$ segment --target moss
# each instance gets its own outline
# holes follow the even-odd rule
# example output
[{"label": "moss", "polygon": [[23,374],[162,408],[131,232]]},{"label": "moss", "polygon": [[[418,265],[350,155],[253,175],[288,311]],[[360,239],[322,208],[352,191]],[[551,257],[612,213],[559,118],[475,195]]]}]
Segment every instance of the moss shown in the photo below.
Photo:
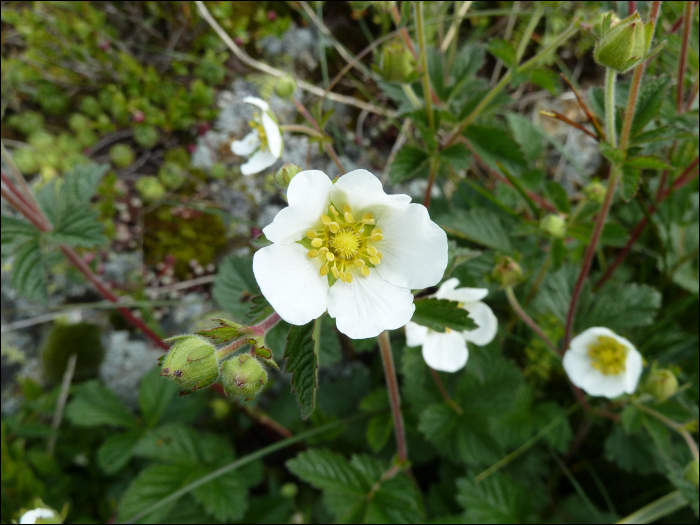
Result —
[{"label": "moss", "polygon": [[103,360],[105,351],[101,343],[100,336],[101,331],[99,326],[88,323],[78,323],[73,325],[63,324],[58,324],[51,331],[41,351],[41,357],[44,375],[47,381],[53,384],[60,383],[66,368],[69,359],[72,354],[77,354],[77,360],[73,380],[78,381],[96,377],[99,367]]}]

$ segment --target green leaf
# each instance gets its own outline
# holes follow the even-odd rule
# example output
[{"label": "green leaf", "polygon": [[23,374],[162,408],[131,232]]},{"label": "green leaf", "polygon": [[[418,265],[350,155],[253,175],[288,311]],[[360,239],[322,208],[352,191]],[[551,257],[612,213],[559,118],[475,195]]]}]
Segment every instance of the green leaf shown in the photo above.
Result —
[{"label": "green leaf", "polygon": [[647,79],[642,83],[638,97],[630,134],[633,138],[644,129],[648,123],[658,115],[665,99],[667,90],[670,85],[671,79],[669,76],[660,76]]},{"label": "green leaf", "polygon": [[654,287],[633,283],[631,284],[609,285],[604,288],[597,294],[591,297],[588,308],[579,311],[577,328],[582,329],[598,326],[605,326],[616,332],[624,332],[633,328],[652,324],[661,305],[662,296]]},{"label": "green leaf", "polygon": [[218,321],[221,326],[210,329],[198,331],[197,334],[211,339],[214,344],[222,344],[241,337],[248,333],[241,325],[225,319],[211,319],[214,321]]},{"label": "green leaf", "polygon": [[[206,512],[220,522],[228,523],[240,519],[248,508],[248,495],[247,486],[242,477],[244,473],[236,471],[230,471],[196,488],[192,493],[193,498],[204,508]],[[189,483],[210,473],[213,469],[200,466],[193,470],[189,477]]]},{"label": "green leaf", "polygon": [[366,433],[367,442],[372,450],[376,453],[379,453],[386,445],[391,437],[393,426],[393,422],[391,416],[388,414],[381,414],[372,417],[368,423]]},{"label": "green leaf", "polygon": [[545,184],[546,192],[558,210],[569,215],[570,211],[570,205],[568,196],[562,185],[555,181],[550,181]]},{"label": "green leaf", "polygon": [[632,145],[638,145],[650,142],[654,142],[670,140],[681,138],[689,138],[693,136],[685,130],[677,127],[667,126],[664,126],[640,133],[631,141]]},{"label": "green leaf", "polygon": [[[142,512],[147,511],[156,503],[182,487],[192,470],[191,465],[181,464],[168,464],[164,465],[154,465],[143,470],[139,475],[129,486],[122,497],[118,508],[117,521],[122,523]],[[135,523],[160,523],[179,502],[173,501],[151,512],[147,512],[146,516]]]},{"label": "green leaf", "polygon": [[533,161],[539,158],[544,151],[545,145],[540,131],[530,119],[516,113],[508,113],[506,116],[510,128],[514,138],[520,146],[525,155],[528,160]]},{"label": "green leaf", "polygon": [[504,40],[500,39],[492,38],[488,40],[487,51],[496,58],[501,61],[509,68],[515,67],[516,51],[512,45]]},{"label": "green leaf", "polygon": [[475,152],[492,168],[497,169],[497,162],[501,162],[507,168],[512,172],[517,173],[522,172],[527,167],[527,163],[521,150],[517,143],[507,135],[506,131],[502,130],[498,128],[478,125],[471,125],[463,133],[470,143]]},{"label": "green leaf", "polygon": [[316,393],[318,386],[318,369],[320,334],[320,328],[323,316],[303,326],[292,326],[289,333],[284,355],[287,360],[285,367],[285,373],[292,373],[291,385],[301,412],[302,418],[305,419],[314,412],[316,401]]},{"label": "green leaf", "polygon": [[172,463],[183,463],[196,464],[201,460],[206,459],[200,451],[203,434],[181,423],[165,423],[147,432],[138,443],[133,452],[137,456]]},{"label": "green leaf", "polygon": [[481,47],[470,43],[465,43],[461,49],[456,53],[454,63],[451,72],[455,82],[455,87],[459,87],[459,83],[465,82],[478,73],[479,69],[483,66],[484,60],[484,52]]},{"label": "green leaf", "polygon": [[672,169],[674,168],[664,161],[656,157],[650,156],[641,156],[625,160],[625,166],[641,169],[648,169],[657,170],[668,169]]},{"label": "green leaf", "polygon": [[456,210],[447,215],[439,216],[436,221],[447,233],[457,236],[483,246],[489,247],[504,253],[510,253],[512,249],[509,238],[498,216],[486,209],[473,209],[468,211]]},{"label": "green leaf", "polygon": [[641,169],[633,167],[629,165],[625,165],[622,170],[621,191],[621,196],[626,202],[630,202],[636,194],[638,189],[641,176]]},{"label": "green leaf", "polygon": [[550,246],[550,254],[552,262],[552,270],[555,271],[559,269],[562,265],[566,257],[567,253],[566,245],[562,239],[554,239]]},{"label": "green leaf", "polygon": [[3,215],[1,217],[0,230],[0,234],[3,243],[13,243],[18,241],[24,241],[38,236],[39,232],[35,227],[26,221]]},{"label": "green leaf", "polygon": [[67,204],[79,202],[87,204],[96,193],[101,178],[109,169],[109,164],[96,164],[92,163],[78,165],[66,174],[62,184],[61,192],[62,201]]},{"label": "green leaf", "polygon": [[101,470],[109,475],[114,474],[121,470],[129,461],[138,442],[142,436],[142,432],[137,430],[116,434],[108,438],[100,447],[97,451],[97,463]]},{"label": "green leaf", "polygon": [[104,425],[109,425],[128,428],[136,426],[136,418],[117,396],[110,390],[99,385],[98,381],[89,381],[80,386],[74,398],[66,407],[66,416],[73,425],[81,427],[90,427]]},{"label": "green leaf", "polygon": [[77,204],[75,207],[67,208],[62,214],[54,230],[46,234],[48,239],[57,244],[66,244],[72,246],[85,247],[89,248],[107,243],[107,238],[103,235],[104,227],[99,221],[97,212],[89,209],[86,205]]},{"label": "green leaf", "polygon": [[476,323],[468,316],[468,312],[464,309],[459,307],[459,302],[443,299],[439,299],[431,298],[415,301],[415,310],[412,321],[420,325],[425,326],[439,332],[445,332],[446,328],[458,331],[473,330],[477,328]]},{"label": "green leaf", "polygon": [[630,433],[635,432],[641,428],[644,422],[645,417],[643,412],[638,409],[633,405],[628,405],[623,409],[621,416],[621,421],[625,432]]},{"label": "green leaf", "polygon": [[253,273],[251,257],[232,256],[224,259],[220,266],[213,287],[213,296],[219,306],[233,315],[235,319],[242,320],[250,308],[250,298],[258,293],[258,286]]},{"label": "green leaf", "polygon": [[326,449],[313,449],[300,453],[294,458],[286,462],[287,468],[299,478],[317,488],[326,491],[332,491],[351,496],[359,496],[364,497],[372,487],[362,474],[352,467],[342,455]]},{"label": "green leaf", "polygon": [[444,163],[450,165],[456,171],[464,170],[468,169],[472,158],[472,154],[464,144],[459,143],[448,147],[440,151],[440,157]]},{"label": "green leaf", "polygon": [[390,167],[390,183],[395,184],[416,177],[427,177],[429,172],[429,156],[427,152],[414,146],[406,145],[400,149]]},{"label": "green leaf", "polygon": [[160,376],[160,367],[154,367],[151,371],[146,374],[142,380],[139,392],[139,405],[145,422],[148,427],[153,427],[159,422],[164,412],[170,404],[176,397],[180,389],[178,385]]},{"label": "green leaf", "polygon": [[548,91],[555,96],[559,94],[561,90],[560,77],[554,71],[542,69],[530,71],[530,81],[534,84]]},{"label": "green leaf", "polygon": [[29,299],[37,300],[45,304],[48,300],[48,296],[45,263],[42,252],[40,242],[40,238],[36,236],[25,241],[17,246],[14,251],[14,258],[12,262],[12,268],[11,285],[19,294]]},{"label": "green leaf", "polygon": [[531,522],[533,510],[533,501],[537,500],[531,486],[513,482],[510,478],[501,473],[495,473],[479,483],[467,478],[460,478],[457,482],[457,501],[465,510],[464,515],[469,523],[486,523],[490,524],[505,523],[526,523]]},{"label": "green leaf", "polygon": [[614,426],[611,434],[606,441],[604,446],[606,459],[615,463],[624,470],[631,472],[635,472],[644,475],[659,471],[659,467],[654,445],[650,438],[643,432],[637,432],[628,435],[619,425]]}]

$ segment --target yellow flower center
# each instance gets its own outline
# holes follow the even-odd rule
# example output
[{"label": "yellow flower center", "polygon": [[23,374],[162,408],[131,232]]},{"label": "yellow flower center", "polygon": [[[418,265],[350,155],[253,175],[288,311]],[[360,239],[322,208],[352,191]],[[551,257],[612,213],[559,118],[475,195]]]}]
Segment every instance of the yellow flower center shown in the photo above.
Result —
[{"label": "yellow flower center", "polygon": [[628,348],[614,338],[609,336],[599,336],[595,342],[589,345],[587,354],[591,359],[591,366],[605,375],[617,375],[625,371],[626,365],[626,357],[628,352]]},{"label": "yellow flower center", "polygon": [[258,113],[254,113],[254,120],[249,121],[249,126],[258,133],[259,138],[260,142],[260,150],[265,151],[269,149],[268,143],[264,127],[262,123],[262,120],[258,118]]},{"label": "yellow flower center", "polygon": [[339,279],[343,282],[349,283],[353,282],[353,272],[365,277],[370,275],[370,269],[380,264],[382,255],[373,244],[382,240],[383,236],[381,230],[374,225],[374,218],[372,213],[365,213],[361,218],[357,219],[353,216],[351,208],[347,205],[343,205],[342,214],[331,204],[328,209],[328,214],[321,215],[320,220],[321,225],[318,230],[308,230],[301,243],[311,249],[307,252],[308,258],[318,258],[321,263],[320,276],[328,276],[330,282]]}]

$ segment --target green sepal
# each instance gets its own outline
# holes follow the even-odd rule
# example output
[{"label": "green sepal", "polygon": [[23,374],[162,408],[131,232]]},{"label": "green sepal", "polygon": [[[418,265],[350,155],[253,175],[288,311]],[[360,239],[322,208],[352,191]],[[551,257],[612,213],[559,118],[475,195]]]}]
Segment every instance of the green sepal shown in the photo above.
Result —
[{"label": "green sepal", "polygon": [[244,336],[250,333],[249,328],[247,327],[225,319],[212,319],[213,321],[217,321],[221,326],[196,332],[195,334],[211,339],[214,344],[222,344]]}]

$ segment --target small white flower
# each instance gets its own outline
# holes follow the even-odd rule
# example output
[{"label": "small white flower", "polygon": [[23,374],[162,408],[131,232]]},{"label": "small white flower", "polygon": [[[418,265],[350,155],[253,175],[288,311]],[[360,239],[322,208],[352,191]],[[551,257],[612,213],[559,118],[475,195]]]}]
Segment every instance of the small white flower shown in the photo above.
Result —
[{"label": "small white flower", "polygon": [[448,329],[444,332],[438,332],[413,322],[409,322],[406,326],[407,346],[422,346],[422,353],[425,361],[433,369],[446,372],[456,372],[465,366],[468,359],[467,341],[482,347],[491,342],[496,335],[498,322],[490,307],[481,301],[488,293],[488,289],[468,288],[457,288],[460,281],[456,278],[451,278],[444,282],[432,297],[439,299],[446,299],[458,302],[460,307],[466,310],[477,325],[477,329],[459,332]]},{"label": "small white flower", "polygon": [[250,123],[252,131],[240,141],[234,141],[231,145],[232,152],[236,155],[250,157],[246,163],[241,166],[241,173],[246,176],[258,173],[271,166],[280,158],[283,144],[281,131],[267,103],[257,97],[246,97],[243,101],[258,107],[262,112],[261,116],[256,115]]},{"label": "small white flower", "polygon": [[23,525],[24,524],[33,524],[37,523],[37,520],[51,519],[55,519],[57,517],[56,513],[52,510],[43,508],[38,508],[25,512],[21,517],[19,523]]},{"label": "small white flower", "polygon": [[281,317],[291,324],[302,325],[320,316],[327,310],[330,316],[336,318],[339,331],[354,339],[375,337],[385,330],[399,328],[409,322],[415,309],[411,289],[420,289],[434,285],[442,278],[447,262],[447,238],[443,230],[431,221],[426,208],[419,204],[411,204],[409,195],[386,195],[379,179],[366,170],[356,170],[341,177],[335,185],[321,170],[300,171],[291,181],[287,195],[289,206],[279,212],[272,223],[262,230],[273,244],[258,251],[255,255],[253,265],[255,276],[263,294]]},{"label": "small white flower", "polygon": [[642,357],[630,341],[603,327],[594,327],[586,330],[571,340],[570,347],[563,357],[563,366],[569,378],[573,384],[593,396],[604,396],[612,399],[625,393],[631,394],[636,390],[642,371]]}]

